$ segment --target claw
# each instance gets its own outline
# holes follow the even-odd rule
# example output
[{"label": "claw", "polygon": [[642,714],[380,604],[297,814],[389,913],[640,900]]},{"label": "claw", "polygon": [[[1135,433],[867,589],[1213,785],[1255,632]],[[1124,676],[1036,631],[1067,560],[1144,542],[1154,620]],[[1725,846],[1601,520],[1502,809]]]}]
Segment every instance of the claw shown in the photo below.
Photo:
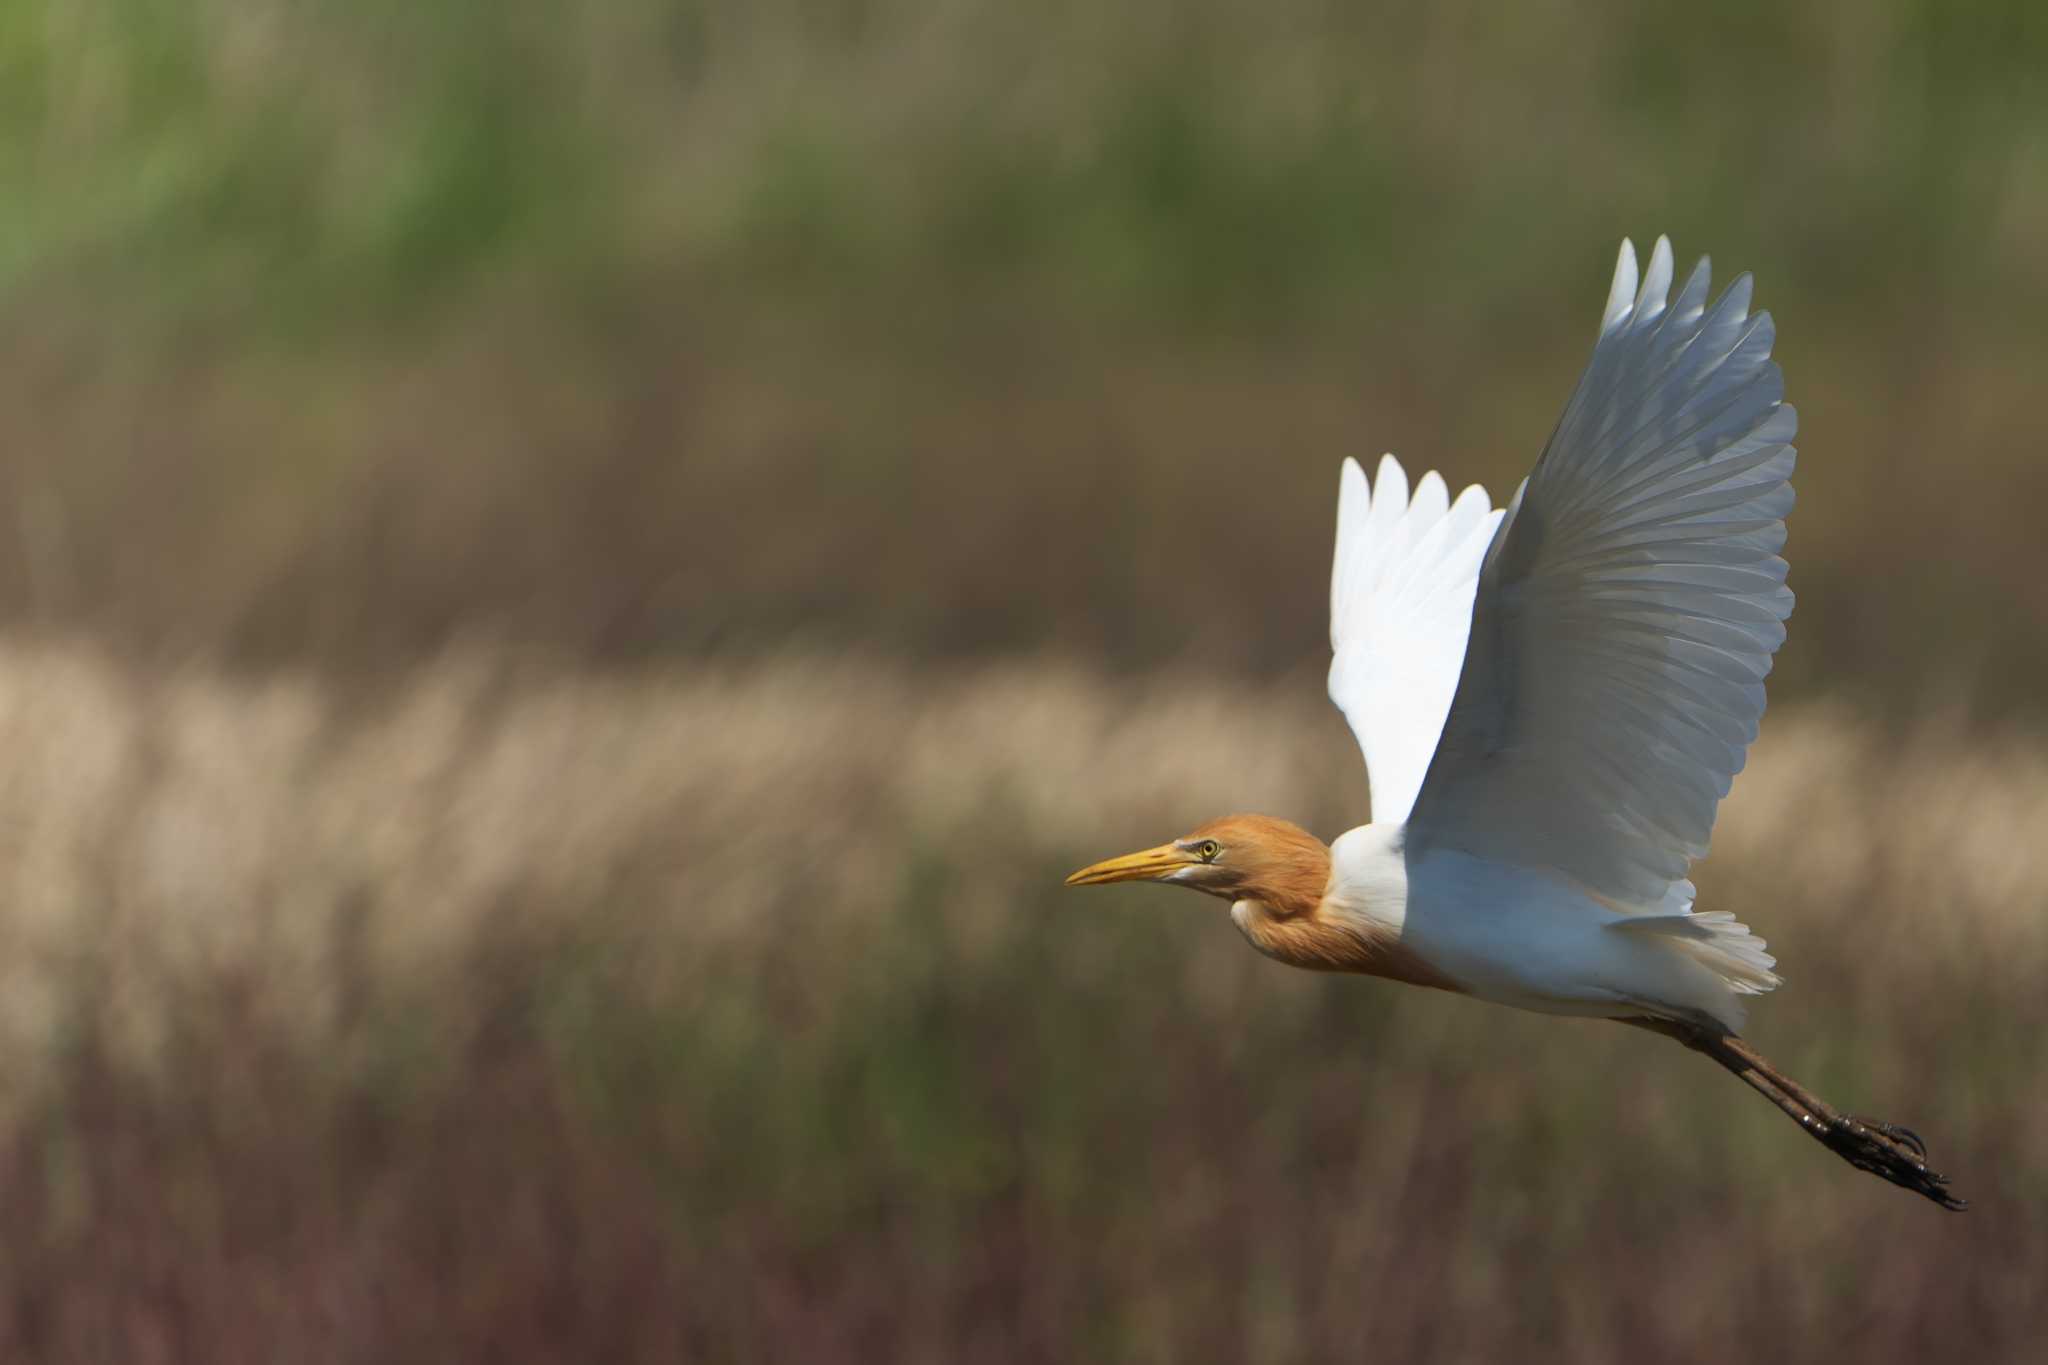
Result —
[{"label": "claw", "polygon": [[1924,1161],[1927,1151],[1925,1142],[1915,1131],[1903,1125],[1894,1124],[1886,1121],[1850,1115],[1845,1117],[1848,1122],[1861,1125],[1911,1150],[1915,1156]]},{"label": "claw", "polygon": [[1885,1135],[1902,1142],[1913,1149],[1916,1155],[1924,1160],[1927,1154],[1925,1141],[1913,1130],[1902,1125],[1888,1125],[1881,1130]]}]

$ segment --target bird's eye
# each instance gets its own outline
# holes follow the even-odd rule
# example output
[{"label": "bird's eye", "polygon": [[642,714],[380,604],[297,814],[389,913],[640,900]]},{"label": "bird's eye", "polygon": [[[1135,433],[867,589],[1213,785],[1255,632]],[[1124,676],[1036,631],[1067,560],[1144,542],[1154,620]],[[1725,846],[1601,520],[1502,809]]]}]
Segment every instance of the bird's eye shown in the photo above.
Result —
[{"label": "bird's eye", "polygon": [[1204,862],[1214,861],[1221,851],[1221,847],[1219,843],[1213,840],[1206,840],[1197,846],[1196,852]]}]

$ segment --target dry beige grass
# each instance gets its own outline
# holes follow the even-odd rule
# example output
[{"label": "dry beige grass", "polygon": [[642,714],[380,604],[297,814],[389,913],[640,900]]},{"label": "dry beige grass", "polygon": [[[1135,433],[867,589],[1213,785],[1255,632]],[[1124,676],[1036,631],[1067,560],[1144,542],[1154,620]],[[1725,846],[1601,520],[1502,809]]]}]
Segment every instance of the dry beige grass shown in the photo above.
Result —
[{"label": "dry beige grass", "polygon": [[[1312,675],[1261,686],[1176,675],[1115,679],[1061,664],[1016,664],[931,674],[857,660],[797,655],[771,664],[603,676],[525,669],[489,657],[453,655],[371,698],[295,674],[258,678],[198,668],[146,676],[79,645],[15,642],[0,652],[0,745],[10,757],[0,787],[0,896],[19,1040],[32,1045],[39,962],[88,939],[142,945],[162,960],[208,966],[251,954],[314,985],[335,916],[367,895],[379,967],[418,971],[487,930],[513,896],[536,913],[576,913],[598,900],[628,862],[670,905],[682,940],[761,934],[791,875],[823,868],[846,892],[814,907],[821,918],[881,914],[906,845],[1068,856],[1158,838],[1213,813],[1249,808],[1302,817],[1329,835],[1364,811],[1363,765]],[[2048,925],[2038,908],[2048,872],[2048,745],[2030,734],[1966,735],[1939,714],[1902,736],[1841,710],[1777,710],[1724,812],[1704,882],[1821,906],[1882,870],[1883,900],[1840,908],[1858,936],[1833,956],[1882,974],[1904,943],[1918,966],[1993,944],[2010,953],[2039,953]],[[991,884],[968,892],[991,909],[1044,898],[1045,887]],[[1795,929],[1762,903],[1744,909],[1781,933]]]},{"label": "dry beige grass", "polygon": [[1779,1323],[1770,1358],[1838,1342],[1875,1361],[1941,1338],[1995,1356],[2040,1329],[2048,1117],[2038,1090],[2048,745],[2028,734],[1966,735],[1936,718],[1901,736],[1827,708],[1776,712],[1727,809],[1703,893],[1750,916],[1780,949],[1789,985],[1757,1009],[1753,1035],[1825,1093],[1922,1126],[1977,1210],[1937,1225],[1907,1196],[1840,1168],[1710,1067],[1614,1029],[1517,1017],[1376,984],[1293,975],[1251,955],[1220,917],[1143,894],[1064,894],[1061,871],[1236,806],[1296,815],[1330,834],[1364,804],[1352,741],[1307,675],[1268,688],[1030,663],[936,675],[826,656],[608,678],[453,656],[377,694],[199,669],[143,676],[74,644],[16,642],[0,653],[0,941],[9,1075],[0,1339],[11,1358],[129,1354],[160,1335],[300,1357],[313,1304],[352,1323],[323,1359],[476,1351],[758,1358],[1290,1358],[1381,1345],[1408,1358],[1493,1353],[1533,1339],[1577,1360],[1723,1355],[1753,1312]]}]

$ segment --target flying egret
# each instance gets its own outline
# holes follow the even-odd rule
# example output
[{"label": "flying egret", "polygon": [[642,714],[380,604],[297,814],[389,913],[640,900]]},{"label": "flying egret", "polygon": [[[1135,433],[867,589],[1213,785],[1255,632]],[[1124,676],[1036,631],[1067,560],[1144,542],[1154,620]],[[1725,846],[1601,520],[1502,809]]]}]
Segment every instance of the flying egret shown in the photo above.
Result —
[{"label": "flying egret", "polygon": [[1768,673],[1793,603],[1781,551],[1793,493],[1795,410],[1785,403],[1769,313],[1750,314],[1752,279],[1744,274],[1709,306],[1710,264],[1703,258],[1672,300],[1672,248],[1660,237],[1639,282],[1634,246],[1624,241],[1590,361],[1533,471],[1501,510],[1475,485],[1452,500],[1434,471],[1411,486],[1390,454],[1370,486],[1355,460],[1342,467],[1332,588],[1330,695],[1353,729],[1369,768],[1371,821],[1325,844],[1293,823],[1260,815],[1228,815],[1164,844],[1074,872],[1072,886],[1146,879],[1190,887],[1229,902],[1232,920],[1258,950],[1291,966],[1377,975],[1543,1013],[1611,1018],[1670,1036],[1732,1071],[1843,1159],[1952,1209],[1962,1208],[1910,1129],[1840,1113],[1778,1070],[1738,1036],[1744,1000],[1780,983],[1764,942],[1727,912],[1698,912],[1688,866],[1706,853],[1716,811],[1758,730]]}]

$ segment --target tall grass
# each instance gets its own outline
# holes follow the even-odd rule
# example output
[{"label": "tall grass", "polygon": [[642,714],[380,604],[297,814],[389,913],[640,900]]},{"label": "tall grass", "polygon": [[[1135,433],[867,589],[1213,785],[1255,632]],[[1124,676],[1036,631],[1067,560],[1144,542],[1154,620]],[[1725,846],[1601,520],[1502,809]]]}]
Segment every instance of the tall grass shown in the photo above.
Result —
[{"label": "tall grass", "polygon": [[1789,984],[1757,1008],[1750,1036],[1825,1095],[1921,1127],[1975,1209],[1955,1219],[1837,1163],[1719,1071],[1658,1040],[1595,1023],[1528,1019],[1446,996],[1288,971],[1255,956],[1209,903],[1163,891],[1066,892],[1063,871],[1239,806],[1292,815],[1331,835],[1365,807],[1356,751],[1307,677],[1268,686],[1035,665],[930,674],[810,655],[742,669],[592,675],[471,654],[355,692],[307,676],[137,671],[85,646],[13,644],[0,657],[4,1109],[0,1107],[0,1349],[10,1359],[1285,1359],[1334,1357],[1635,1359],[2020,1357],[2040,1337],[2048,1253],[2048,1128],[2040,1097],[2048,749],[2027,732],[1971,740],[1933,720],[1897,735],[1830,708],[1779,709],[1728,805],[1702,892],[1769,934]]}]

